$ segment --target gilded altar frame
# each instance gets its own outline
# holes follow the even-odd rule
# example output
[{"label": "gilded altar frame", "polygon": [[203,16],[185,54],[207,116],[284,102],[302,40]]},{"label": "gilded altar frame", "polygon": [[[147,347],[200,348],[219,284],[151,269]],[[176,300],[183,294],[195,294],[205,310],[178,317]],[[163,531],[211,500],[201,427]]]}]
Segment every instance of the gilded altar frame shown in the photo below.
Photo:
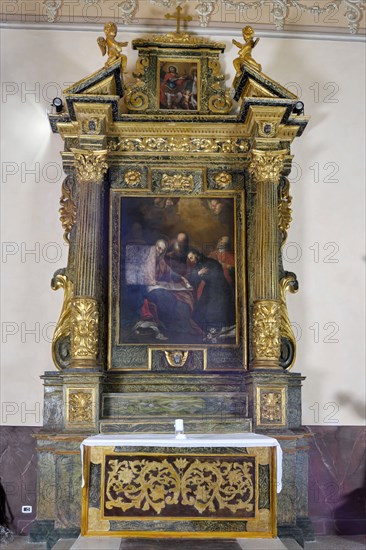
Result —
[{"label": "gilded altar frame", "polygon": [[[299,533],[307,521],[307,435],[301,427],[301,375],[290,370],[296,358],[296,343],[287,311],[286,294],[298,291],[297,275],[284,269],[282,252],[291,220],[290,170],[292,140],[301,135],[308,122],[297,97],[266,75],[248,52],[234,61],[235,75],[230,92],[219,63],[226,44],[181,32],[135,39],[131,46],[139,52],[132,80],[127,83],[125,56],[109,62],[101,69],[64,90],[64,110],[49,116],[51,127],[64,138],[63,165],[66,177],[63,183],[60,212],[65,241],[69,244],[68,266],[55,272],[51,288],[64,290],[64,302],[53,340],[52,353],[57,372],[46,372],[43,378],[45,386],[44,431],[38,436],[41,488],[52,471],[53,481],[64,475],[66,461],[77,461],[78,446],[85,434],[146,432],[165,433],[171,431],[174,418],[184,418],[188,433],[257,431],[278,437],[284,452],[284,488],[278,499],[277,523]],[[126,272],[121,267],[121,202],[148,204],[170,197],[170,202],[207,200],[236,205],[232,213],[235,266],[235,338],[229,342],[186,341],[154,338],[154,331],[142,342],[117,342],[120,298]],[[40,521],[59,521],[62,507],[75,506],[75,499],[59,500],[50,516],[39,495]],[[80,519],[80,506],[69,521],[68,527],[76,528]],[[169,95],[169,108],[159,98],[166,87]],[[154,242],[145,232],[143,245],[153,248]],[[75,488],[81,479],[72,473]],[[172,239],[175,230],[166,237]]]}]

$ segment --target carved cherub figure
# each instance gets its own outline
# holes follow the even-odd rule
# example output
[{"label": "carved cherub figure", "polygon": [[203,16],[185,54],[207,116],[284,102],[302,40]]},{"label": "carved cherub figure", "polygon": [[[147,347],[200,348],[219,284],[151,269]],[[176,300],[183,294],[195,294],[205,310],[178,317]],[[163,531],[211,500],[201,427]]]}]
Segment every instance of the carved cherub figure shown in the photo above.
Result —
[{"label": "carved cherub figure", "polygon": [[252,27],[246,26],[242,32],[245,43],[242,44],[234,39],[232,41],[233,44],[239,48],[239,57],[234,60],[233,63],[235,69],[238,74],[242,68],[242,64],[244,61],[258,71],[261,71],[261,65],[254,60],[251,54],[253,49],[257,44],[260,38],[254,39],[254,31]]},{"label": "carved cherub figure", "polygon": [[129,42],[119,42],[115,39],[117,32],[117,28],[114,22],[109,22],[104,25],[104,30],[106,38],[102,37],[98,37],[97,41],[100,48],[103,56],[107,53],[108,57],[105,67],[107,67],[111,65],[120,59],[121,63],[122,72],[124,72],[127,62],[127,58],[122,52],[122,48],[127,46]]}]

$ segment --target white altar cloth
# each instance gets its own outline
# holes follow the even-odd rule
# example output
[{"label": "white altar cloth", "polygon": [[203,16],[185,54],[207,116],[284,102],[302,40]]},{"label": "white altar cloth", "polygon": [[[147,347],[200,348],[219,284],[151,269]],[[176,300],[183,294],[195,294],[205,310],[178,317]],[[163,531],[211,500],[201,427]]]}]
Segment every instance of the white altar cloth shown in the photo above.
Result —
[{"label": "white altar cloth", "polygon": [[[113,447],[121,446],[126,447],[165,447],[188,448],[202,447],[206,448],[229,447],[276,447],[276,454],[277,494],[282,490],[282,450],[279,443],[275,438],[251,432],[243,433],[219,434],[186,434],[186,439],[180,439],[176,438],[175,434],[159,434],[141,433],[125,434],[121,435],[117,434],[100,434],[86,438],[80,445],[83,466],[84,446],[96,447],[94,446]],[[81,485],[84,486],[84,477]]]}]

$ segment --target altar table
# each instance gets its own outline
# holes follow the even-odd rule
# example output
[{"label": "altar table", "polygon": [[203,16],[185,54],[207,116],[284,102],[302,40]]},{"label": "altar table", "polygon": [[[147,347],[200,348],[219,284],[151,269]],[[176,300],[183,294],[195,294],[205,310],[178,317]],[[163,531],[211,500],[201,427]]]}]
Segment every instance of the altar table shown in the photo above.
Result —
[{"label": "altar table", "polygon": [[282,461],[282,451],[277,439],[254,433],[219,434],[188,434],[185,439],[179,439],[173,434],[97,435],[85,439],[81,444],[83,471],[82,520],[81,534],[86,536],[163,537],[219,538],[276,537],[276,492],[281,491]]}]

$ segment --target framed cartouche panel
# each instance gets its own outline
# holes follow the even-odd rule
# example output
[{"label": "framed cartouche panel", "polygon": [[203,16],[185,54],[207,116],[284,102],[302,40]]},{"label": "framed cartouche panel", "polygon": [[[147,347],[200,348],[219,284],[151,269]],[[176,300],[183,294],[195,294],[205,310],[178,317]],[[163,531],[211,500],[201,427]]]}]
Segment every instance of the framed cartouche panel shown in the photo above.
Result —
[{"label": "framed cartouche panel", "polygon": [[153,350],[158,349],[194,351],[199,349],[205,356],[205,369],[242,369],[245,361],[245,318],[244,221],[244,193],[237,192],[197,194],[193,195],[171,193],[127,192],[118,188],[111,191],[111,218],[110,239],[111,243],[110,296],[110,338],[109,369],[151,369]]}]

